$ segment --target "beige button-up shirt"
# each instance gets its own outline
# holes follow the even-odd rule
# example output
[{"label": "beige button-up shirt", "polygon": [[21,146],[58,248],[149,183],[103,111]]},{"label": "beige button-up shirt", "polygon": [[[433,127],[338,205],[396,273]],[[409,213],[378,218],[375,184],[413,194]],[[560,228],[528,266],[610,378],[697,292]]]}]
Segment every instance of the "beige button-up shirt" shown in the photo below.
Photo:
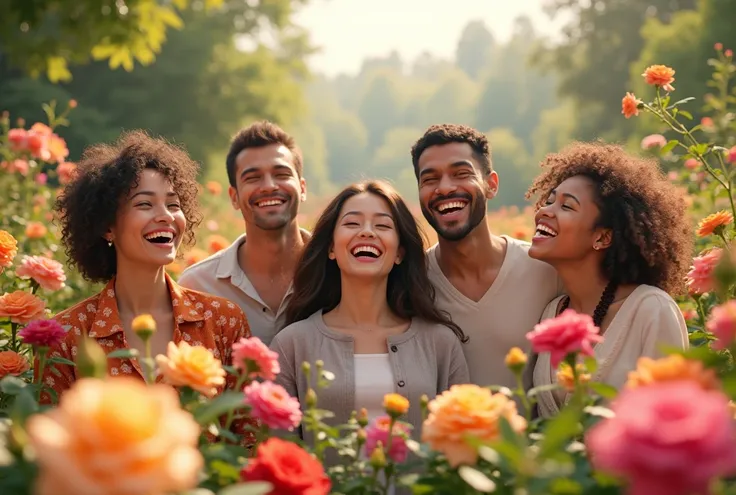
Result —
[{"label": "beige button-up shirt", "polygon": [[[177,281],[181,286],[222,297],[231,301],[238,305],[246,315],[252,335],[257,337],[269,346],[273,338],[285,325],[285,310],[293,288],[289,287],[279,307],[274,310],[266,305],[240,266],[238,260],[238,251],[241,245],[247,241],[244,233],[229,247],[187,268],[181,275]],[[302,229],[302,238],[307,241],[310,235],[308,231]]]}]

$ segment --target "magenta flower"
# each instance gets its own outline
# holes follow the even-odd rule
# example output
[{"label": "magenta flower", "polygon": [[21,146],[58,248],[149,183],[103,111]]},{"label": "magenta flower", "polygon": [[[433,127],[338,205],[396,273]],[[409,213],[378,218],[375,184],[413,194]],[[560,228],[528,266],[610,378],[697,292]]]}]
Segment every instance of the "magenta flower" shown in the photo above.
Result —
[{"label": "magenta flower", "polygon": [[251,409],[251,415],[269,427],[291,431],[300,424],[302,417],[299,401],[295,398],[291,397],[283,387],[272,382],[260,382],[254,381],[244,389],[245,402]]},{"label": "magenta flower", "polygon": [[30,323],[18,333],[24,343],[36,347],[54,347],[59,345],[66,335],[66,330],[62,327],[60,323],[55,320],[35,320]]},{"label": "magenta flower", "polygon": [[278,360],[278,353],[272,351],[257,337],[252,337],[248,338],[242,338],[232,346],[232,362],[235,367],[244,371],[250,371],[249,376],[251,378],[259,377],[265,380],[273,380],[280,371],[280,366]]},{"label": "magenta flower", "polygon": [[526,338],[530,340],[534,351],[538,353],[549,352],[551,356],[551,365],[556,368],[559,364],[568,354],[578,352],[590,356],[594,355],[592,344],[602,342],[603,338],[599,333],[599,328],[595,326],[591,317],[585,314],[580,314],[571,309],[567,309],[555,318],[545,320],[536,325],[532,332],[527,333]]},{"label": "magenta flower", "polygon": [[[365,454],[369,459],[380,440],[384,450],[388,444],[389,431],[391,420],[389,416],[385,415],[376,418],[365,428],[366,433]],[[411,425],[398,421],[393,424],[393,431],[390,451],[385,453],[392,460],[397,463],[401,463],[405,461],[409,451],[406,441],[410,436]]]}]

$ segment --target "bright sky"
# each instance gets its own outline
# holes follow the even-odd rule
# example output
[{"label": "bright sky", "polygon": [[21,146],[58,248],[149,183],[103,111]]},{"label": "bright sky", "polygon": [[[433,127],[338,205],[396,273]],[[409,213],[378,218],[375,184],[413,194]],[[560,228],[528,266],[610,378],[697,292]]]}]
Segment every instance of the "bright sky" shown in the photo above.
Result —
[{"label": "bright sky", "polygon": [[529,16],[538,32],[548,35],[557,34],[562,19],[551,20],[542,10],[543,0],[312,0],[294,17],[297,23],[309,29],[313,43],[321,47],[322,51],[311,58],[310,65],[314,70],[332,75],[342,72],[354,74],[359,70],[362,60],[368,56],[383,56],[396,49],[404,60],[410,61],[425,51],[446,58],[452,57],[463,28],[469,21],[482,19],[497,39],[504,41],[510,35],[514,19],[521,15]]}]

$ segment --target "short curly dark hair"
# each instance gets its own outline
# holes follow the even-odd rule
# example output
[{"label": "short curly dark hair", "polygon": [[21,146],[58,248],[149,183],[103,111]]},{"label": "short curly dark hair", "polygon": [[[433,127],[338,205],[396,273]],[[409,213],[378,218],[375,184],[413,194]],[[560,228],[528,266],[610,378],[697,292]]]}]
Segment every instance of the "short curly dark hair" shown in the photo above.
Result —
[{"label": "short curly dark hair", "polygon": [[432,146],[441,145],[452,143],[466,143],[470,145],[476,158],[481,166],[482,171],[486,176],[491,173],[492,169],[491,149],[487,137],[479,131],[469,126],[457,124],[437,124],[429,127],[411,148],[411,152],[412,162],[417,179],[419,175],[418,166],[419,158],[426,149]]},{"label": "short curly dark hair", "polygon": [[114,277],[117,271],[115,250],[109,247],[103,237],[110,227],[114,224],[121,201],[138,183],[142,171],[146,169],[154,170],[165,176],[172,184],[178,195],[187,223],[182,244],[190,246],[195,242],[194,230],[202,220],[199,209],[197,176],[199,167],[184,150],[159,138],[152,138],[143,131],[137,130],[122,134],[117,142],[111,145],[99,144],[86,149],[78,166],[74,180],[66,185],[56,202],[55,208],[59,215],[63,243],[70,262],[87,279],[94,282],[106,282]]},{"label": "short curly dark hair", "polygon": [[599,142],[586,143],[575,142],[558,153],[549,154],[541,164],[546,170],[533,182],[525,197],[539,195],[535,207],[539,208],[545,203],[551,191],[566,179],[575,176],[586,176],[596,184],[596,201],[600,210],[598,226],[612,229],[612,244],[607,250],[601,267],[604,275],[610,280],[615,279],[618,284],[645,284],[655,286],[672,294],[680,294],[684,286],[684,278],[691,262],[693,250],[693,236],[683,192],[666,179],[655,160],[638,157],[628,153],[621,146]]},{"label": "short curly dark hair", "polygon": [[294,138],[280,127],[272,122],[266,121],[260,121],[254,123],[238,132],[232,140],[226,159],[226,169],[230,185],[235,187],[236,160],[238,154],[245,149],[260,147],[276,144],[282,145],[288,148],[291,152],[294,158],[294,167],[299,177],[303,176],[303,164],[302,153]]}]

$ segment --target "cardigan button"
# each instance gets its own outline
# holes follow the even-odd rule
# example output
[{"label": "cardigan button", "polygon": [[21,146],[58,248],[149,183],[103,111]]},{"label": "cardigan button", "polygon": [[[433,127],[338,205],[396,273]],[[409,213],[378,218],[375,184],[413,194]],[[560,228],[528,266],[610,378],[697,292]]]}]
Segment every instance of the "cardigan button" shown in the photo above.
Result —
[{"label": "cardigan button", "polygon": [[392,352],[396,352],[398,351],[398,347],[396,345],[392,345],[390,348]]},{"label": "cardigan button", "polygon": [[405,382],[402,380],[398,382],[398,386],[400,387],[404,387],[405,386]]}]

